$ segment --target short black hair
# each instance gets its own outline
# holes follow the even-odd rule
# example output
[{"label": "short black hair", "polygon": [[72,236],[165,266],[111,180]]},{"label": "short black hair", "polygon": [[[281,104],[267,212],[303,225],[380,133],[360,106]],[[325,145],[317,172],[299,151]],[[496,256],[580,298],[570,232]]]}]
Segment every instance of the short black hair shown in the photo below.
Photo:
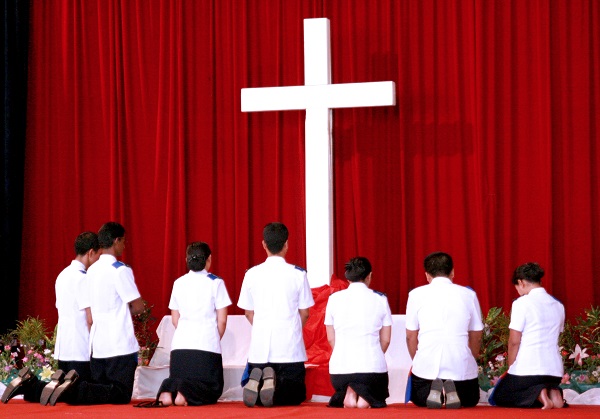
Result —
[{"label": "short black hair", "polygon": [[98,233],[98,238],[100,247],[104,249],[110,248],[113,244],[115,239],[119,238],[124,237],[125,233],[124,227],[120,224],[116,222],[106,222],[100,229]]},{"label": "short black hair", "polygon": [[351,282],[357,282],[365,280],[367,276],[371,273],[372,267],[369,261],[366,257],[354,257],[348,261],[345,265],[345,278]]},{"label": "short black hair", "polygon": [[193,242],[187,246],[186,253],[187,268],[195,272],[201,271],[205,268],[207,259],[211,254],[211,250],[208,244],[204,242]]},{"label": "short black hair", "polygon": [[424,267],[426,272],[433,277],[443,276],[448,278],[453,269],[453,262],[452,258],[449,254],[442,252],[434,252],[425,257],[424,262]]},{"label": "short black hair", "polygon": [[96,233],[90,231],[86,231],[78,235],[75,241],[74,246],[75,254],[79,256],[83,256],[90,250],[99,251],[99,244],[98,237]]},{"label": "short black hair", "polygon": [[285,244],[288,239],[289,233],[287,227],[283,223],[277,222],[273,222],[266,225],[263,230],[263,239],[268,249],[271,254],[277,254],[281,252]]},{"label": "short black hair", "polygon": [[532,283],[540,283],[542,278],[545,273],[538,263],[534,262],[528,262],[517,267],[513,273],[512,282],[514,285],[518,285],[518,280],[525,280]]}]

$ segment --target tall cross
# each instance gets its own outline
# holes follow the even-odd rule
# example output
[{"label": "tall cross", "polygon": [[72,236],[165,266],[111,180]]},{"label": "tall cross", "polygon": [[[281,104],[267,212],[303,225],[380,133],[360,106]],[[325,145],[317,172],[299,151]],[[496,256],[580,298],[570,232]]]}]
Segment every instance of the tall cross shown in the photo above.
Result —
[{"label": "tall cross", "polygon": [[330,24],[328,18],[304,19],[304,39],[305,85],[299,86],[255,88],[244,88],[241,92],[241,104],[242,112],[287,110],[306,110],[305,131],[305,191],[306,213],[306,253],[308,277],[312,288],[328,284],[333,271],[333,215],[332,124],[332,109],[337,108],[367,107],[395,105],[395,85],[393,81],[362,83],[340,84],[331,84]]}]

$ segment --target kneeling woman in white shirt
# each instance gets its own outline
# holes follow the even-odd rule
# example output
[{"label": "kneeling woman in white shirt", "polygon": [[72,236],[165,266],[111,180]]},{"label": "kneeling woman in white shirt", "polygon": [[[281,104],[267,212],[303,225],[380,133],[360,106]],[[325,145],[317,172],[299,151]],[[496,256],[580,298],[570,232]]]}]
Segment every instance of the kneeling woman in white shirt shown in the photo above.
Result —
[{"label": "kneeling woman in white shirt", "polygon": [[508,351],[508,372],[496,385],[489,399],[490,404],[505,407],[524,407],[561,408],[565,405],[559,385],[563,374],[563,364],[558,345],[559,336],[564,327],[565,313],[563,305],[544,290],[540,283],[545,271],[536,263],[526,263],[515,270],[512,281],[520,297],[512,305]]},{"label": "kneeling woman in white shirt", "polygon": [[350,260],[345,266],[345,277],[350,283],[349,287],[330,296],[326,307],[325,322],[328,340],[333,350],[329,364],[330,378],[336,393],[330,399],[329,406],[353,408],[386,407],[386,399],[389,395],[388,388],[389,378],[384,354],[390,344],[392,319],[387,297],[382,293],[368,289],[372,275],[371,263],[365,257],[357,257]]},{"label": "kneeling woman in white shirt", "polygon": [[223,280],[217,276],[208,272],[211,266],[212,258],[209,246],[202,242],[193,242],[186,249],[186,261],[189,272],[175,281],[169,305],[175,330],[170,358],[170,376],[163,381],[158,393],[159,400],[164,406],[173,405],[196,405],[215,404],[222,393],[224,382],[220,341],[225,331],[227,320],[227,308],[231,303]]}]

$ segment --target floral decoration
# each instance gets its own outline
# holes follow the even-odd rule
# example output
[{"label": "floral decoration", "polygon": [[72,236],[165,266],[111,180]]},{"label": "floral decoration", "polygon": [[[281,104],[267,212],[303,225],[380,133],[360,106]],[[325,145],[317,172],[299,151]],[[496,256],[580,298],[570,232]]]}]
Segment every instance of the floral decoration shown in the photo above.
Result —
[{"label": "floral decoration", "polygon": [[[561,387],[570,388],[581,393],[592,387],[600,387],[600,307],[592,307],[584,310],[584,314],[573,321],[565,320],[564,330],[559,339],[559,348],[563,361],[565,373],[563,377]],[[507,354],[510,317],[497,307],[492,307],[484,320],[483,340],[481,353],[478,359],[480,387],[486,391],[491,388],[508,368],[506,361]]]}]

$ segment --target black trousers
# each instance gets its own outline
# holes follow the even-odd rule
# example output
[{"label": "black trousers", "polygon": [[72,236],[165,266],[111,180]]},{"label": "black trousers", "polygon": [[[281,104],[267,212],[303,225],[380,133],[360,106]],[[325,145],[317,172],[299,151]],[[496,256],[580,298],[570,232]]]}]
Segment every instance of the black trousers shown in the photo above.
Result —
[{"label": "black trousers", "polygon": [[273,404],[281,406],[292,405],[298,405],[306,400],[306,387],[305,382],[306,372],[304,362],[298,362],[294,363],[263,363],[261,364],[249,363],[249,373],[255,368],[263,369],[267,367],[271,367],[275,370],[276,381]]},{"label": "black trousers", "polygon": [[[90,362],[78,361],[64,361],[58,360],[58,369],[62,370],[65,374],[72,369],[76,370],[81,380],[90,380],[91,378]],[[23,391],[24,399],[29,402],[39,402],[44,388],[48,383],[44,381],[40,381],[36,376],[30,385],[26,386]],[[65,401],[69,399],[65,397],[60,400]]]},{"label": "black trousers", "polygon": [[74,386],[72,393],[67,395],[66,401],[71,404],[82,405],[105,404],[125,404],[130,403],[133,391],[135,374],[137,366],[137,352],[131,354],[107,358],[91,358],[91,369],[92,381],[87,381],[79,380]]},{"label": "black trousers", "polygon": [[[476,378],[470,380],[454,381],[458,396],[461,402],[461,406],[466,407],[472,407],[477,405],[480,397],[478,379]],[[433,380],[424,379],[411,374],[410,378],[411,384],[411,396],[410,400],[416,405],[421,407],[425,407],[427,398],[428,397]]]}]

